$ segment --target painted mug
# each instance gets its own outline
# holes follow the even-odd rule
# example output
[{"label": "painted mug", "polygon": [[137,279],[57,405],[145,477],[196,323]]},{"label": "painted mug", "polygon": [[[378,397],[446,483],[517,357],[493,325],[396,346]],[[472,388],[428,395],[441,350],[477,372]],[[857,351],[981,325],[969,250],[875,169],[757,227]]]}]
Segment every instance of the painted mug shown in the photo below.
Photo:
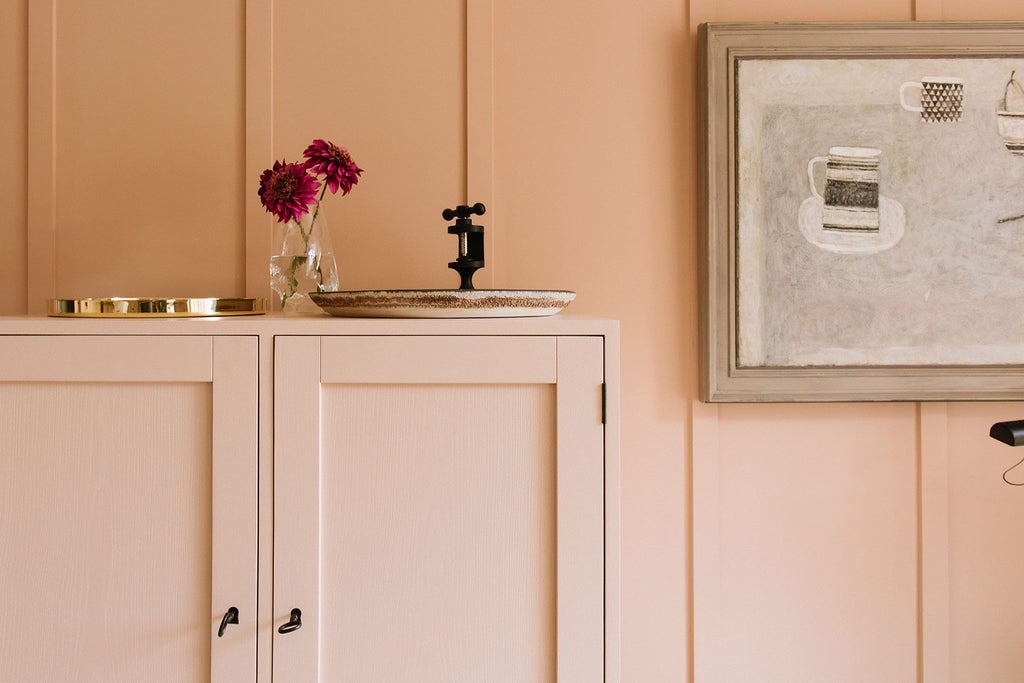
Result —
[{"label": "painted mug", "polygon": [[[921,120],[928,122],[955,122],[960,120],[963,114],[963,103],[964,79],[955,77],[927,76],[915,82],[906,82],[901,85],[899,93],[901,106],[906,110],[920,113]],[[907,102],[907,91],[912,88],[921,90],[919,106]]]},{"label": "painted mug", "polygon": [[[879,169],[881,150],[873,148],[836,146],[830,148],[828,156],[813,157],[808,163],[807,170],[811,192],[823,202],[822,226],[824,230],[857,233],[880,232],[879,205]],[[814,172],[817,165],[822,163],[826,165],[823,193],[818,191]]]}]

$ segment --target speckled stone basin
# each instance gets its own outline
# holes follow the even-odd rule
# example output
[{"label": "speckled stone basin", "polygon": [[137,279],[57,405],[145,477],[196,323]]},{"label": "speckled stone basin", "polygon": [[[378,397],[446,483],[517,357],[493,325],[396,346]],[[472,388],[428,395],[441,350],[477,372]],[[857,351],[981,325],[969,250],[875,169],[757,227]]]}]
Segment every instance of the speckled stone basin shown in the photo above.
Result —
[{"label": "speckled stone basin", "polygon": [[542,317],[557,313],[574,300],[576,293],[568,291],[529,290],[364,290],[315,293],[310,293],[310,297],[319,307],[332,316],[349,317],[424,318]]}]

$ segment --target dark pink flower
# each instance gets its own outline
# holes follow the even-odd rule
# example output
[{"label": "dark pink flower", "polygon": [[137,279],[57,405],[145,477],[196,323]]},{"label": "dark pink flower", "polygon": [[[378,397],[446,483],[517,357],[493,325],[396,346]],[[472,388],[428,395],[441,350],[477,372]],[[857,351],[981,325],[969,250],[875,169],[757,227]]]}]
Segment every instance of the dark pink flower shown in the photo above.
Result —
[{"label": "dark pink flower", "polygon": [[333,195],[341,187],[343,195],[347,195],[353,186],[357,184],[362,171],[352,159],[346,148],[340,147],[331,142],[316,138],[309,147],[304,151],[304,155],[307,159],[306,168],[322,177]]},{"label": "dark pink flower", "polygon": [[266,210],[276,216],[280,222],[298,220],[309,211],[309,206],[316,201],[316,194],[320,186],[319,181],[307,172],[304,163],[289,163],[283,160],[274,163],[273,167],[264,171],[260,178],[258,194]]}]

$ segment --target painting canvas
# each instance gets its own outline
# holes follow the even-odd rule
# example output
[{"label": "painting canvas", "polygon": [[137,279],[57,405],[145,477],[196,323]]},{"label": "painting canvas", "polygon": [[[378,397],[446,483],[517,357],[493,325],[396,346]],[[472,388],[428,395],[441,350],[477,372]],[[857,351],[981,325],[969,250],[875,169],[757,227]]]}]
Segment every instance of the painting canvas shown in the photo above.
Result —
[{"label": "painting canvas", "polygon": [[[1014,394],[1004,381],[991,382],[995,393],[986,392],[986,380],[1018,375],[1024,356],[1024,33],[1019,25],[997,24],[1007,46],[975,45],[976,37],[992,25],[945,25],[875,27],[832,25],[826,27],[723,25],[705,35],[708,169],[707,221],[708,254],[718,254],[708,269],[705,327],[717,324],[705,358],[717,373],[708,386],[751,379],[741,400],[987,398]],[[716,357],[712,342],[726,347]]]}]

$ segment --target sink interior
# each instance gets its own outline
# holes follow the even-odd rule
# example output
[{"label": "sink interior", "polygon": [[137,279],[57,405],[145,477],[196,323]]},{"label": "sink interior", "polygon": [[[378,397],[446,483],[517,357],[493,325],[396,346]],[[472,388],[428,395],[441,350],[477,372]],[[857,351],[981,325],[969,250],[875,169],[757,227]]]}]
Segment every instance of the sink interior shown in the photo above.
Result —
[{"label": "sink interior", "polygon": [[575,292],[559,290],[443,289],[422,289],[418,290],[368,290],[310,293],[310,298],[329,315],[344,317],[444,318],[535,317],[552,315],[559,312],[575,298]]}]

